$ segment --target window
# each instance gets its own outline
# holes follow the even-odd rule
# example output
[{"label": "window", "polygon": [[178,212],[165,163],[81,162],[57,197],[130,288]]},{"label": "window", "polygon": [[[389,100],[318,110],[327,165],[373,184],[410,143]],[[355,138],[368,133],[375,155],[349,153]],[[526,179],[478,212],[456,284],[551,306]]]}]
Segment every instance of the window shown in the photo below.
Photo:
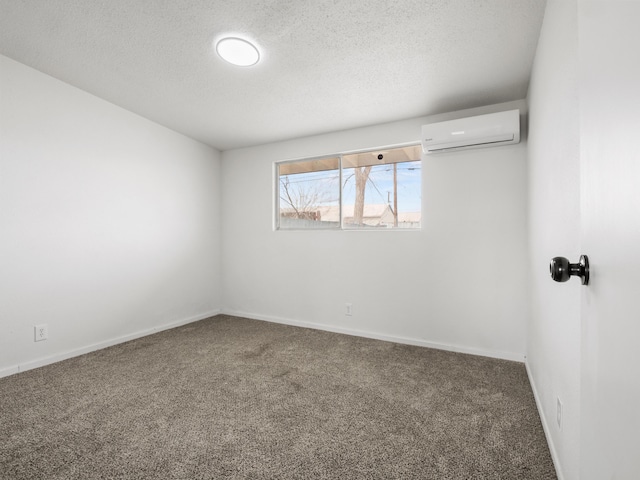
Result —
[{"label": "window", "polygon": [[305,160],[278,164],[279,206],[279,222],[278,227],[282,229],[293,228],[340,228],[340,157],[330,157],[321,159]]},{"label": "window", "polygon": [[277,190],[276,213],[276,224],[278,229],[305,229],[316,228],[345,229],[376,229],[421,228],[421,150],[419,144],[403,147],[377,150],[313,159],[276,163]]}]

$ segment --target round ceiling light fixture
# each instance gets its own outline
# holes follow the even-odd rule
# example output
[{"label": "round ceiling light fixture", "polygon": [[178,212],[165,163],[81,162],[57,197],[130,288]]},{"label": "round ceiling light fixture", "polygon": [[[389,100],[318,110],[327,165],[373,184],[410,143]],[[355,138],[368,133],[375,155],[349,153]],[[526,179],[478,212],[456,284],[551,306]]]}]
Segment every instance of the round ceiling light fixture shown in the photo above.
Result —
[{"label": "round ceiling light fixture", "polygon": [[256,46],[246,40],[235,37],[224,37],[216,43],[216,52],[221,58],[230,63],[237,66],[251,66],[256,64],[260,59],[260,54]]}]

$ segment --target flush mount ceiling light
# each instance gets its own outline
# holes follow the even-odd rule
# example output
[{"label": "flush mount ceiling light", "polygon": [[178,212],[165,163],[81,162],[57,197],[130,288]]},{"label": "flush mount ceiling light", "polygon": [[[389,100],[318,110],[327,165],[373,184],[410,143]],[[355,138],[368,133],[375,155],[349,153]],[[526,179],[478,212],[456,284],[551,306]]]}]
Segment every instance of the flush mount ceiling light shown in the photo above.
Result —
[{"label": "flush mount ceiling light", "polygon": [[235,37],[227,37],[220,40],[216,43],[216,51],[221,58],[230,63],[237,66],[252,66],[259,62],[260,56],[258,49],[251,43],[243,39]]}]

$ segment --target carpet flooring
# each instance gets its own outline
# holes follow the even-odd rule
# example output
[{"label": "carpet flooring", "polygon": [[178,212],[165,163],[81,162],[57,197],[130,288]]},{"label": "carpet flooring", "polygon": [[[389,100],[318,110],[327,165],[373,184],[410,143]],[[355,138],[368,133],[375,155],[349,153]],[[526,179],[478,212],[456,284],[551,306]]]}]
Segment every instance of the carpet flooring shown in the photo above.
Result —
[{"label": "carpet flooring", "polygon": [[523,364],[221,315],[33,370],[0,379],[0,479],[406,479],[557,479]]}]

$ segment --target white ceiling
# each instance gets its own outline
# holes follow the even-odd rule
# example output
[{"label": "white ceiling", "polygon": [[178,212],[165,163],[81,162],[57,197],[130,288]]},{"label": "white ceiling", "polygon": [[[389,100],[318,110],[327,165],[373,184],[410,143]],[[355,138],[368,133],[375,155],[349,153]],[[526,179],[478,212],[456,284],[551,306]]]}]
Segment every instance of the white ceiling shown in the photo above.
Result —
[{"label": "white ceiling", "polygon": [[[0,0],[0,53],[168,127],[222,150],[525,98],[546,0],[123,0]],[[225,33],[239,34],[256,42],[262,51],[262,61],[255,67],[234,67],[217,58],[211,43]]]}]

